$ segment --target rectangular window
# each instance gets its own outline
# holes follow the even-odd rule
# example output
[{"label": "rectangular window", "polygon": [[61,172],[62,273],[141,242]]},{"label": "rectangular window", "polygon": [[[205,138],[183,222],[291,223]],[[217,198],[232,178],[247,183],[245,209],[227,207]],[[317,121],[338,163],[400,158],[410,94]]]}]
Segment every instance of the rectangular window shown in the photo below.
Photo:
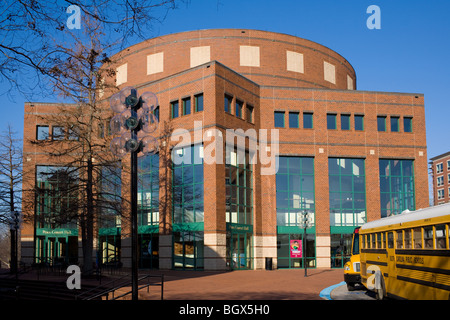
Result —
[{"label": "rectangular window", "polygon": [[438,178],[437,176],[437,186],[443,186],[444,184],[444,178],[443,176],[439,176]]},{"label": "rectangular window", "polygon": [[337,128],[336,125],[336,114],[327,114],[327,129],[333,130]]},{"label": "rectangular window", "polygon": [[447,239],[446,232],[446,225],[444,224],[440,224],[442,225],[437,225],[435,228],[435,237],[436,249],[446,249],[446,237]]},{"label": "rectangular window", "polygon": [[443,165],[444,164],[440,163],[436,165],[436,173],[440,173],[443,172]]},{"label": "rectangular window", "polygon": [[350,115],[345,114],[341,114],[341,130],[350,130]]},{"label": "rectangular window", "polygon": [[278,226],[302,226],[303,211],[307,211],[310,217],[310,220],[314,221],[315,204],[314,191],[314,158],[304,157],[291,157],[279,156],[279,169],[276,175],[276,200],[277,222]]},{"label": "rectangular window", "polygon": [[394,248],[394,239],[393,232],[389,232],[388,235],[388,248]]},{"label": "rectangular window", "polygon": [[173,224],[204,222],[204,189],[203,166],[203,147],[200,143],[195,145],[175,149],[173,153],[177,157],[173,159],[172,193],[173,201]]},{"label": "rectangular window", "polygon": [[289,112],[289,127],[292,128],[299,128],[299,113],[297,112]]},{"label": "rectangular window", "polygon": [[429,249],[433,249],[433,228],[432,226],[428,226],[423,228],[424,242],[424,248]]},{"label": "rectangular window", "polygon": [[437,191],[438,195],[438,199],[443,199],[445,195],[444,194],[444,189],[441,189]]},{"label": "rectangular window", "polygon": [[189,97],[190,98],[185,98],[182,100],[183,106],[183,115],[189,115],[191,112],[191,98]]},{"label": "rectangular window", "polygon": [[303,113],[303,128],[308,129],[312,129],[313,127],[313,113]]},{"label": "rectangular window", "polygon": [[195,95],[194,99],[195,103],[195,112],[199,112],[204,110],[203,94],[197,94],[199,95]]},{"label": "rectangular window", "polygon": [[362,115],[356,115],[354,116],[355,130],[358,131],[363,131],[364,129],[364,116]]},{"label": "rectangular window", "polygon": [[328,158],[329,178],[330,226],[358,226],[363,224],[365,219],[366,205],[365,165],[364,159],[332,158]]},{"label": "rectangular window", "polygon": [[[65,132],[64,127],[60,126],[53,126],[52,129],[52,140],[64,140],[65,136]],[[103,135],[103,136],[99,136],[100,137],[98,138],[103,138],[104,135],[103,125],[102,123],[99,123],[99,135],[100,135],[101,132]]]},{"label": "rectangular window", "polygon": [[284,116],[285,118],[285,112],[283,111],[275,111],[274,114],[274,124],[275,128],[284,128],[285,126],[285,121]]},{"label": "rectangular window", "polygon": [[226,216],[226,223],[234,223],[252,225],[253,209],[253,182],[252,165],[250,162],[250,155],[248,151],[227,146],[226,151],[225,178],[225,184],[226,190],[225,194]]},{"label": "rectangular window", "polygon": [[414,249],[421,249],[422,247],[422,229],[420,228],[414,228],[413,231],[413,241]]},{"label": "rectangular window", "polygon": [[49,126],[39,125],[36,128],[36,140],[47,140],[49,136]]},{"label": "rectangular window", "polygon": [[391,132],[399,132],[399,117],[395,117],[391,116],[390,119],[391,128]]},{"label": "rectangular window", "polygon": [[450,160],[447,160],[447,170],[449,170],[450,172]]},{"label": "rectangular window", "polygon": [[396,248],[398,249],[402,249],[403,247],[403,231],[397,231],[397,242],[396,240],[397,245]]},{"label": "rectangular window", "polygon": [[179,115],[179,104],[178,100],[176,101],[172,101],[171,104],[171,118],[174,119],[178,117]]},{"label": "rectangular window", "polygon": [[404,123],[404,132],[408,132],[408,133],[412,132],[412,118],[410,117],[404,117],[403,121]]},{"label": "rectangular window", "polygon": [[138,158],[138,226],[155,225],[159,225],[159,154],[150,154]]},{"label": "rectangular window", "polygon": [[405,249],[411,249],[412,247],[411,235],[411,231],[410,229],[406,229],[405,231],[404,229],[404,241]]},{"label": "rectangular window", "polygon": [[415,210],[414,171],[414,164],[412,160],[407,160],[379,159],[380,177],[380,198],[381,216],[382,218],[393,215],[399,214],[408,208],[411,211]]},{"label": "rectangular window", "polygon": [[386,116],[378,116],[377,119],[377,130],[380,132],[385,132],[386,130]]},{"label": "rectangular window", "polygon": [[235,106],[235,115],[240,118],[242,118],[243,114],[242,115],[243,106],[243,102],[239,100],[236,99]]},{"label": "rectangular window", "polygon": [[246,112],[247,112],[246,116],[246,120],[251,123],[253,123],[253,113],[254,109],[253,106],[247,104],[246,107]]},{"label": "rectangular window", "polygon": [[231,109],[233,97],[228,95],[225,95],[224,100],[224,111],[228,113],[231,113]]}]

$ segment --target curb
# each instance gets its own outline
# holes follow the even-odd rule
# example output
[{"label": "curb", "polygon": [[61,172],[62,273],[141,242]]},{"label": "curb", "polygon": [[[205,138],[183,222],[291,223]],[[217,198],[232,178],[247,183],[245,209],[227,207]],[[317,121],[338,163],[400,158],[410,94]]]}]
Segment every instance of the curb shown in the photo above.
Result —
[{"label": "curb", "polygon": [[342,282],[337,284],[336,284],[324,289],[320,292],[320,297],[326,300],[332,300],[331,298],[331,294],[332,290],[340,286],[345,285],[345,281]]}]

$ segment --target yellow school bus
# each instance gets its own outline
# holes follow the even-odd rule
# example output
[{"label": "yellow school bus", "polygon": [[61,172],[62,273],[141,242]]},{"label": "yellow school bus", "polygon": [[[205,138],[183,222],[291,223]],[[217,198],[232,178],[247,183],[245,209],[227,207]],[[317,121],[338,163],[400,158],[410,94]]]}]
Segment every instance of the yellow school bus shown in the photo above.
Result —
[{"label": "yellow school bus", "polygon": [[360,266],[360,260],[359,231],[359,227],[354,230],[353,234],[352,243],[352,252],[350,260],[345,263],[344,268],[344,280],[346,283],[348,291],[353,291],[356,285],[361,285]]},{"label": "yellow school bus", "polygon": [[375,292],[379,300],[388,297],[400,299],[425,300],[450,300],[450,250],[449,243],[450,213],[450,203],[410,212],[406,211],[400,214],[364,224],[359,231],[360,237],[361,252],[360,256],[361,278],[362,283],[366,288]]}]

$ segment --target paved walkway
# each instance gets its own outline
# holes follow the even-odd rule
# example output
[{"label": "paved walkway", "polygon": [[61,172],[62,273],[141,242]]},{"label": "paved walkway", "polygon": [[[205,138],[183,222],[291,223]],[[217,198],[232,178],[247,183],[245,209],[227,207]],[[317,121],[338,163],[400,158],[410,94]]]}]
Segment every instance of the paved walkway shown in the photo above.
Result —
[{"label": "paved walkway", "polygon": [[[194,272],[188,271],[162,271],[165,280],[164,287],[164,300],[322,300],[320,293],[323,289],[341,282],[343,278],[343,271],[339,269],[308,269],[308,277],[304,277],[304,270],[292,269],[282,269],[273,271],[259,270],[237,271],[223,273],[203,271]],[[140,295],[141,299],[155,300],[159,298],[159,287],[151,287],[149,296],[144,289]]]},{"label": "paved walkway", "polygon": [[[159,275],[164,274],[164,300],[321,300],[325,298],[320,296],[321,291],[343,281],[343,269],[308,269],[308,276],[304,277],[304,269],[281,269],[279,270],[249,270],[220,272],[204,271],[178,271],[170,270],[166,271],[160,270],[142,271],[139,275],[146,274]],[[160,300],[161,290],[159,286],[151,286],[149,295],[146,289],[139,291],[139,297],[143,300]],[[69,275],[62,274],[58,276],[49,276],[41,275],[39,280],[52,280],[65,281]],[[37,280],[36,274],[23,274],[20,278]],[[85,283],[94,284],[99,282],[94,279],[81,279],[81,286]],[[106,274],[101,283],[106,284],[110,278]]]}]

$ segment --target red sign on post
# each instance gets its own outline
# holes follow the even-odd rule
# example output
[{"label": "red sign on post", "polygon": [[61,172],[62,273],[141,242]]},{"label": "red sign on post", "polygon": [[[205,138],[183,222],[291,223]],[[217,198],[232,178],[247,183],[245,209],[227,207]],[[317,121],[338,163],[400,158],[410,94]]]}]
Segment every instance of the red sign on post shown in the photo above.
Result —
[{"label": "red sign on post", "polygon": [[290,257],[293,258],[301,258],[302,256],[302,240],[290,240]]}]

